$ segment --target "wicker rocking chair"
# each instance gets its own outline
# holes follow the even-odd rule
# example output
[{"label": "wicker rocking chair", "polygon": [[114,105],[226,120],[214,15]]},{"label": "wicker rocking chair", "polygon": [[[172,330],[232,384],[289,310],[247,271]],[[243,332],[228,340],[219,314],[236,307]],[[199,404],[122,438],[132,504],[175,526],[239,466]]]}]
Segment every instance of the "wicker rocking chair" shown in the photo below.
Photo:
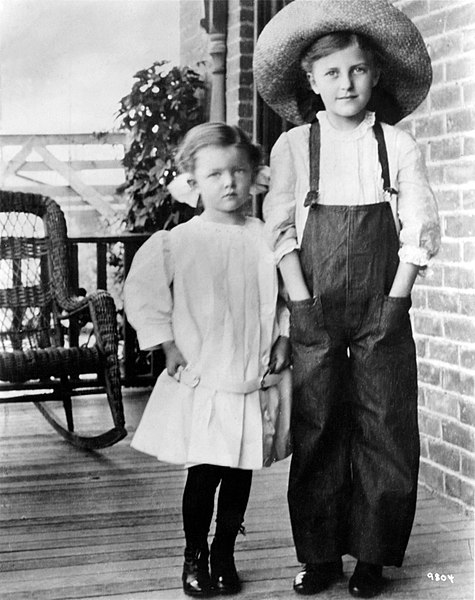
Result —
[{"label": "wicker rocking chair", "polygon": [[[101,290],[81,297],[72,293],[68,265],[68,245],[66,223],[61,209],[54,200],[40,195],[6,191],[0,191],[0,402],[32,401],[48,421],[66,440],[79,447],[93,449],[111,446],[126,436],[121,391],[118,355],[118,339],[115,306],[111,295]],[[75,432],[72,397],[105,391],[114,426],[110,430],[98,433],[97,429],[80,434]],[[79,328],[92,323],[91,341],[79,346]],[[47,406],[50,400],[61,400],[65,410],[65,421]],[[93,374],[95,378],[87,380],[84,374]]]}]

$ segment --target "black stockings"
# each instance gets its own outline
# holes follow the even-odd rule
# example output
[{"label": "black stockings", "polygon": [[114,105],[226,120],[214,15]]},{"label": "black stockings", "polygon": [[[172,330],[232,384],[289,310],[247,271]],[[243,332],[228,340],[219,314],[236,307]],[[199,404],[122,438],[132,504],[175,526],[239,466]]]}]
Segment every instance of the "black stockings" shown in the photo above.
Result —
[{"label": "black stockings", "polygon": [[250,493],[253,471],[205,464],[189,467],[183,498],[183,523],[187,546],[198,548],[207,545],[207,539],[213,514],[216,489],[220,483],[216,521],[216,537],[222,536],[234,540],[243,521]]}]

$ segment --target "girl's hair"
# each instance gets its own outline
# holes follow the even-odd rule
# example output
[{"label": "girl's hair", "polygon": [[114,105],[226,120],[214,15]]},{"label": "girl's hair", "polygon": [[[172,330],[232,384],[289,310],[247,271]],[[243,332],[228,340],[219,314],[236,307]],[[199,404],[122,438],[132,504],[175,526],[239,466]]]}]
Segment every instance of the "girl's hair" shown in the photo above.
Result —
[{"label": "girl's hair", "polygon": [[258,146],[254,145],[243,131],[239,127],[220,122],[209,122],[194,127],[188,131],[179,147],[175,160],[178,167],[181,172],[186,172],[193,173],[195,168],[196,153],[201,149],[208,146],[220,146],[224,147],[235,146],[246,151],[248,156],[251,167],[256,170],[261,162],[261,152]]},{"label": "girl's hair", "polygon": [[325,35],[316,40],[303,54],[301,60],[301,66],[306,73],[311,72],[314,62],[333,53],[344,49],[351,46],[356,45],[362,50],[370,54],[373,60],[374,66],[379,68],[382,62],[380,53],[376,46],[365,36],[349,31],[340,31]]}]

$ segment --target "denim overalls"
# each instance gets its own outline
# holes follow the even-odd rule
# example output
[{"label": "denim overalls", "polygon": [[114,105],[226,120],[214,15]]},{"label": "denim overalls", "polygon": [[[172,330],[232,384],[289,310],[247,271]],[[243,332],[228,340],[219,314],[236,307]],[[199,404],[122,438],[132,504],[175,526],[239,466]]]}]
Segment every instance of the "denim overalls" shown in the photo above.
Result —
[{"label": "denim overalls", "polygon": [[[389,202],[361,206],[318,205],[320,132],[318,121],[310,127],[310,191],[306,199],[311,203],[301,245],[300,259],[306,282],[314,299],[290,302],[291,320],[290,334],[293,356],[294,398],[292,419],[293,449],[288,495],[291,521],[298,560],[303,563],[334,561],[347,552],[363,562],[401,566],[411,529],[415,510],[419,456],[416,355],[409,316],[410,298],[387,297],[398,266],[399,240]],[[385,188],[389,187],[387,157],[381,125],[375,125]]]}]

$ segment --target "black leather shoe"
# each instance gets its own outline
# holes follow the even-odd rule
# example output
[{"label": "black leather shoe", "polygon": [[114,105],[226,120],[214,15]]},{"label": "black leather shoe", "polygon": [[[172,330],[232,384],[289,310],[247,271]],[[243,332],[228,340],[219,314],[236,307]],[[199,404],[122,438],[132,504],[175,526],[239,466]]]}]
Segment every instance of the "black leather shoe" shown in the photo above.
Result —
[{"label": "black leather shoe", "polygon": [[208,549],[187,548],[185,550],[185,558],[182,577],[183,589],[186,595],[197,597],[207,597],[213,594],[208,565]]},{"label": "black leather shoe", "polygon": [[353,574],[349,581],[349,593],[353,596],[359,598],[371,598],[380,594],[386,582],[382,576],[382,566],[358,561]]},{"label": "black leather shoe", "polygon": [[298,573],[294,580],[293,588],[296,593],[304,595],[309,595],[318,593],[328,588],[331,584],[339,579],[342,575],[342,562],[341,559],[337,561],[313,564],[306,564],[301,572]]},{"label": "black leather shoe", "polygon": [[[216,532],[215,537],[211,545],[210,559],[211,581],[214,593],[222,595],[235,594],[241,590],[242,584],[237,572],[234,559],[234,545],[238,530],[238,522],[230,531],[221,532]],[[217,521],[217,529],[219,524]]]},{"label": "black leather shoe", "polygon": [[211,560],[211,581],[212,587],[215,593],[225,595],[238,593],[241,589],[242,585],[235,566],[234,558],[230,556],[217,561]]}]

